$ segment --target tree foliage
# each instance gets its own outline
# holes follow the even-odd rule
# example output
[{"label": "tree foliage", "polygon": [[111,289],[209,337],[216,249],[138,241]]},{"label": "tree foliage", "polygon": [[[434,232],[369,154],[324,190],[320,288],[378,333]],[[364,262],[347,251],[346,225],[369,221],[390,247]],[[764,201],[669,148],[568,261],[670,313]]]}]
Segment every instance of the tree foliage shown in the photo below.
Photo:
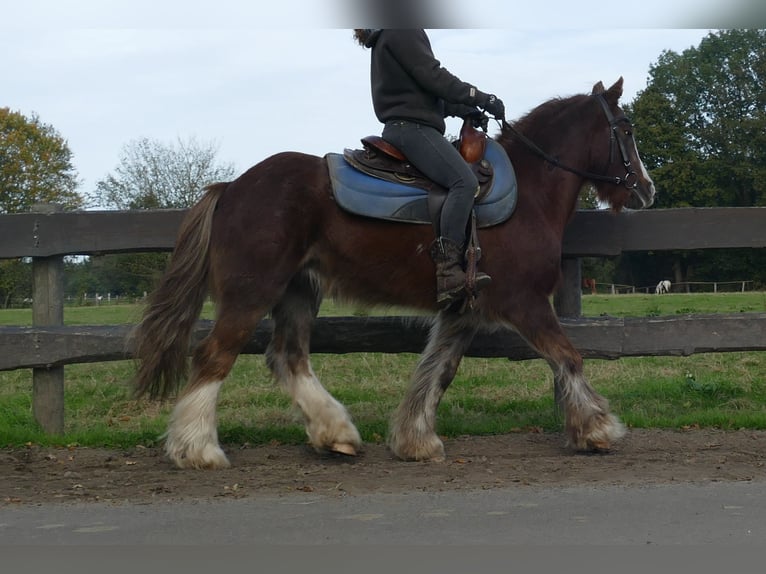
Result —
[{"label": "tree foliage", "polygon": [[[0,109],[0,214],[27,212],[37,203],[59,203],[66,209],[73,209],[82,205],[82,199],[76,190],[79,184],[77,174],[72,165],[72,154],[65,140],[52,126],[42,123],[36,114],[29,117],[5,107]],[[6,307],[12,304],[18,304],[31,297],[31,263],[20,259],[0,260],[0,306]]]},{"label": "tree foliage", "polygon": [[[698,47],[691,47],[680,54],[666,50],[651,67],[647,86],[626,109],[636,125],[636,137],[641,156],[657,187],[656,207],[766,206],[766,30],[734,29],[707,34]],[[754,279],[766,284],[766,254],[761,250],[742,249],[623,255],[618,263],[615,281],[636,285],[650,285],[663,278],[673,278],[675,282]]]},{"label": "tree foliage", "polygon": [[167,262],[168,254],[164,253],[110,255],[65,261],[65,283],[64,287],[66,298],[81,302],[86,295],[90,298],[99,295],[132,299],[141,297],[152,289]]},{"label": "tree foliage", "polygon": [[35,203],[60,203],[66,208],[75,208],[81,205],[82,199],[75,190],[79,184],[77,174],[72,165],[72,154],[66,142],[52,126],[42,123],[36,115],[28,117],[7,108],[0,108],[0,213],[28,212]]},{"label": "tree foliage", "polygon": [[233,165],[218,164],[216,160],[217,150],[213,144],[200,144],[194,138],[169,145],[142,137],[123,146],[119,164],[112,173],[96,183],[96,193],[89,198],[91,203],[110,208],[127,209],[183,208],[192,206],[200,196],[205,186],[215,182],[231,180],[235,174]]},{"label": "tree foliage", "polygon": [[636,97],[629,110],[638,126],[637,137],[642,156],[658,187],[658,206],[751,206],[766,205],[766,30],[749,29],[724,31],[708,34],[697,48],[689,48],[681,54],[666,50],[651,68],[648,87]]},{"label": "tree foliage", "polygon": [[17,304],[32,297],[32,275],[31,262],[20,259],[11,259],[7,260],[0,260],[0,307],[7,308],[13,304]]},{"label": "tree foliage", "polygon": [[[89,198],[89,203],[103,207],[122,209],[188,208],[198,200],[206,186],[214,182],[232,180],[235,174],[233,164],[219,164],[216,158],[217,150],[213,144],[200,144],[194,138],[171,145],[144,138],[129,143],[123,147],[119,164],[113,172],[97,183],[96,193]],[[142,254],[120,254],[93,257],[82,265],[71,267],[69,272],[77,275],[71,286],[73,291],[105,293],[122,296],[139,296],[151,290],[167,263],[168,253],[146,253]]]}]

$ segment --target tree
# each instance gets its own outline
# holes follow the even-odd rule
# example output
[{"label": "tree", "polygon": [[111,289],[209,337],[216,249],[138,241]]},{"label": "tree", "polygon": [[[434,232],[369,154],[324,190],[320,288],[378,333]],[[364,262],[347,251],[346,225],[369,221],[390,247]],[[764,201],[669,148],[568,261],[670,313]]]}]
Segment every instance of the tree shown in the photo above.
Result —
[{"label": "tree", "polygon": [[698,48],[691,48],[680,54],[670,51],[663,52],[656,64],[650,67],[650,79],[647,89],[639,93],[630,110],[639,129],[637,135],[642,155],[656,182],[661,184],[662,193],[657,196],[661,206],[680,205],[709,206],[743,206],[766,205],[766,30],[731,30],[708,34]]},{"label": "tree", "polygon": [[52,126],[42,123],[35,114],[28,118],[7,108],[0,108],[0,213],[28,212],[34,203],[59,203],[70,209],[78,207],[82,204],[82,198],[75,192],[79,184],[77,174],[72,165],[72,154],[66,142]]},{"label": "tree", "polygon": [[[72,154],[66,142],[52,126],[42,123],[36,115],[28,117],[7,108],[0,108],[0,213],[28,212],[35,203],[58,203],[69,209],[78,208],[82,203],[82,198],[75,192],[79,182],[71,161]],[[0,305],[8,307],[14,299],[20,300],[31,296],[31,264],[20,259],[0,261]]]},{"label": "tree", "polygon": [[[636,137],[642,158],[658,189],[656,207],[766,206],[766,30],[736,29],[707,34],[697,48],[692,47],[680,54],[666,50],[650,68],[648,85],[625,110],[637,124]],[[697,252],[657,253],[651,258],[626,255],[619,266],[626,275],[631,275],[646,285],[672,274],[676,282],[693,279],[708,280],[742,279],[746,276],[766,281],[766,255],[748,250],[718,250]]]},{"label": "tree", "polygon": [[12,259],[8,260],[0,260],[0,304],[2,304],[2,308],[8,308],[15,301],[16,305],[24,299],[31,298],[32,294],[32,267],[31,262],[20,259]]},{"label": "tree", "polygon": [[200,144],[193,138],[186,141],[178,140],[177,145],[168,145],[145,138],[130,142],[123,147],[119,164],[112,174],[97,182],[95,195],[89,197],[90,202],[105,207],[121,209],[189,208],[200,196],[205,186],[215,182],[231,180],[235,172],[232,164],[219,165],[216,161],[217,148],[212,144]]},{"label": "tree", "polygon": [[[132,142],[123,147],[119,165],[112,174],[97,182],[95,195],[89,198],[89,203],[117,209],[187,208],[194,204],[201,195],[205,186],[215,182],[232,180],[236,172],[232,164],[220,164],[216,161],[217,149],[213,144],[200,144],[193,138],[185,142],[180,140],[173,146],[143,138]],[[91,282],[103,292],[126,296],[139,296],[150,290],[167,264],[168,254],[161,253],[110,255],[93,258],[88,268]]]}]

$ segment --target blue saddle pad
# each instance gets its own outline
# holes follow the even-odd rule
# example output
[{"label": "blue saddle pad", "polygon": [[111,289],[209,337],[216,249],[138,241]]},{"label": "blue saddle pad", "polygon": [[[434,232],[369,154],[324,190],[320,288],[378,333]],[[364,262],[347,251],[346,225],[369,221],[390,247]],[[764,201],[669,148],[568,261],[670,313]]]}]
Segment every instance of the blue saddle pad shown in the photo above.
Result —
[{"label": "blue saddle pad", "polygon": [[[374,218],[408,223],[431,224],[426,191],[415,187],[383,180],[358,171],[345,160],[342,154],[330,153],[325,156],[329,170],[335,200],[341,208],[355,214]],[[475,207],[478,227],[487,227],[498,224],[508,219],[514,211],[517,200],[517,187],[514,169],[504,149],[494,139],[487,139],[485,158],[493,165],[494,175],[491,188],[487,194]]]}]

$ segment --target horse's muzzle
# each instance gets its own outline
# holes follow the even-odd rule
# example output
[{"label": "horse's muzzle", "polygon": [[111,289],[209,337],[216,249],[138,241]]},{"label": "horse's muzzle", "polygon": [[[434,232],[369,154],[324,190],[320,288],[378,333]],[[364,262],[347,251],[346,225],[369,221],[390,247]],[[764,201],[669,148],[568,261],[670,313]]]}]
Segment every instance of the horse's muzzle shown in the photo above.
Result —
[{"label": "horse's muzzle", "polygon": [[650,207],[654,204],[655,189],[654,185],[651,181],[646,185],[642,185],[638,183],[629,188],[631,193],[630,198],[626,204],[627,208],[636,210],[639,209],[645,209]]}]

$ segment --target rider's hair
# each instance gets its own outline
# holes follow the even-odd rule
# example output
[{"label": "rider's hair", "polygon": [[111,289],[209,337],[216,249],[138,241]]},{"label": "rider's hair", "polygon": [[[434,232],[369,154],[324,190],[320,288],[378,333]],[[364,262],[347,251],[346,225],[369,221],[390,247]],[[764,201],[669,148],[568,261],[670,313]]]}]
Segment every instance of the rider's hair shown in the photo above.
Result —
[{"label": "rider's hair", "polygon": [[354,29],[353,32],[354,32],[353,36],[356,41],[360,46],[365,47],[366,43],[372,32],[372,29]]}]

